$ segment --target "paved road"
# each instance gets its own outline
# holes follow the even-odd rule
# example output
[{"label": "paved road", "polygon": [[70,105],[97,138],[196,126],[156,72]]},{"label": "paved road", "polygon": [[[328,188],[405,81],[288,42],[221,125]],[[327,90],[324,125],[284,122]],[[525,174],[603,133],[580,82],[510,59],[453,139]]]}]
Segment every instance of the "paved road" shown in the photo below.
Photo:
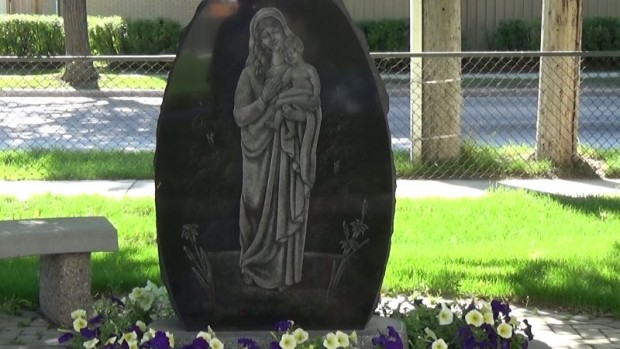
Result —
[{"label": "paved road", "polygon": [[[0,148],[38,148],[53,145],[66,148],[128,149],[133,150],[154,149],[156,124],[162,98],[152,97],[0,97]],[[462,136],[489,144],[522,143],[534,145],[537,103],[536,92],[524,92],[518,95],[486,94],[468,94],[463,100]],[[580,102],[580,139],[582,143],[603,147],[619,146],[620,140],[620,97],[614,93],[584,94]],[[409,99],[405,97],[391,97],[389,121],[395,147],[410,148],[409,133]]]},{"label": "paved road", "polygon": [[88,97],[1,97],[0,102],[0,148],[37,148],[54,146],[72,149],[122,149],[135,150],[154,149],[156,125],[161,98],[141,97],[122,98]]},{"label": "paved road", "polygon": [[[462,128],[461,137],[470,138],[478,142],[495,145],[500,145],[508,143],[535,145],[537,106],[538,100],[535,92],[531,92],[526,95],[507,96],[499,94],[477,95],[466,96],[463,101]],[[620,95],[612,93],[601,94],[584,94],[580,100],[580,116],[579,135],[581,143],[606,148],[620,146]],[[390,102],[389,122],[394,141],[403,147],[409,147],[409,99],[405,97],[391,97]]]}]

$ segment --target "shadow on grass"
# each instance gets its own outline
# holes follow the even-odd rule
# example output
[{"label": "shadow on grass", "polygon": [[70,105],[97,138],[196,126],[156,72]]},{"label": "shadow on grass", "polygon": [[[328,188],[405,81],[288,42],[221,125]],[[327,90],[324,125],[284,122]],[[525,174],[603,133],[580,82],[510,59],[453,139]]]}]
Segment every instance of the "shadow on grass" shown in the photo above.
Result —
[{"label": "shadow on grass", "polygon": [[603,220],[607,218],[610,218],[609,215],[620,215],[620,197],[606,197],[600,196],[578,197],[572,197],[549,194],[538,194],[546,196],[557,202],[563,206],[570,208],[585,214],[591,215]]},{"label": "shadow on grass", "polygon": [[[125,247],[117,253],[96,253],[96,258],[92,258],[92,295],[110,294],[123,295],[127,293],[134,287],[143,287],[148,279],[160,284],[158,260],[155,252],[155,259],[142,257],[136,258],[139,253],[143,252],[144,248]],[[38,304],[39,276],[39,257],[20,257],[10,259],[0,260],[0,301],[8,299],[24,300],[33,304]]]},{"label": "shadow on grass", "polygon": [[471,141],[465,141],[462,146],[460,157],[450,160],[427,162],[409,160],[409,153],[405,151],[395,151],[394,158],[397,176],[402,178],[419,179],[442,179],[463,178],[498,179],[508,177],[520,177],[524,178],[537,177],[546,177],[553,171],[550,161],[532,159],[534,150],[524,146],[514,145],[499,147],[488,145],[481,145]]},{"label": "shadow on grass", "polygon": [[469,287],[463,283],[498,284],[508,285],[511,294],[483,294],[478,296],[487,297],[504,297],[514,302],[528,302],[533,306],[561,307],[570,310],[611,313],[620,318],[620,298],[617,293],[620,288],[620,242],[616,242],[608,254],[600,261],[584,261],[577,263],[573,260],[497,260],[488,261],[456,260],[449,270],[442,269],[436,273],[427,274],[422,271],[420,277],[427,283],[428,291],[433,294],[439,293],[445,297],[464,297],[471,296]]}]

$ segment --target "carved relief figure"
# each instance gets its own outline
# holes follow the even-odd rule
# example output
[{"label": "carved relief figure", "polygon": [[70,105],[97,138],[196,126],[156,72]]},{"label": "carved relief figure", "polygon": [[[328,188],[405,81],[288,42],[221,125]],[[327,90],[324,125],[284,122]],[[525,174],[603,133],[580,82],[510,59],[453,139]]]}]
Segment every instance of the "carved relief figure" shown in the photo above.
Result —
[{"label": "carved relief figure", "polygon": [[301,280],[310,193],[315,181],[316,163],[316,149],[321,119],[320,98],[320,81],[316,70],[302,59],[303,44],[289,28],[282,13],[274,8],[263,8],[256,13],[250,24],[249,55],[238,82],[235,97],[234,118],[241,131],[242,163],[242,189],[239,218],[241,251],[240,264],[244,282],[249,285],[256,285],[262,288],[283,290]]}]

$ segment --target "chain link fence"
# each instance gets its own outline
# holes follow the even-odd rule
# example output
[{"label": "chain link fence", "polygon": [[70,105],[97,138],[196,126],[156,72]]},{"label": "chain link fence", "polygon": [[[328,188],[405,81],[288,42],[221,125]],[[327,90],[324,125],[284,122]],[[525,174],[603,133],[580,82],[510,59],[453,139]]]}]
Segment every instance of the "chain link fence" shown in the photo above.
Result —
[{"label": "chain link fence", "polygon": [[[423,178],[494,178],[520,176],[548,176],[562,173],[568,159],[572,168],[581,166],[609,176],[620,175],[620,52],[568,53],[463,52],[459,53],[374,53],[374,58],[388,91],[390,108],[388,119],[398,174],[402,177]],[[0,57],[0,152],[17,150],[144,151],[154,151],[157,119],[166,81],[174,56],[98,56],[33,58]],[[94,67],[98,77],[91,85],[73,86],[62,79],[69,62],[80,62],[76,66]]]}]

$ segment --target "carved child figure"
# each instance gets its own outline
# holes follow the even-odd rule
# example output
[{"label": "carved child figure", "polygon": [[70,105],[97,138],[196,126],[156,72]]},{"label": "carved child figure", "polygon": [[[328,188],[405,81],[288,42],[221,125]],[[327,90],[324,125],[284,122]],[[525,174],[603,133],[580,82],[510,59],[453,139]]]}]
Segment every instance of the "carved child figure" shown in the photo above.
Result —
[{"label": "carved child figure", "polygon": [[294,36],[289,38],[285,41],[284,56],[287,62],[291,66],[283,73],[282,80],[283,91],[278,95],[276,105],[278,111],[273,122],[267,125],[277,130],[281,125],[283,120],[286,119],[287,132],[286,134],[289,139],[294,136],[295,129],[294,122],[301,122],[306,121],[305,114],[302,110],[314,111],[318,108],[319,104],[320,83],[318,75],[314,67],[303,60],[303,56],[304,47],[303,43],[298,37]]},{"label": "carved child figure", "polygon": [[294,159],[292,165],[294,170],[299,170],[299,149],[300,143],[293,140],[303,138],[303,134],[298,134],[297,124],[307,122],[307,117],[314,117],[314,113],[319,106],[320,82],[318,74],[313,66],[305,62],[302,57],[304,49],[303,43],[298,37],[294,36],[287,39],[284,46],[284,56],[287,63],[290,67],[283,73],[282,82],[283,90],[279,93],[276,103],[276,113],[273,122],[266,122],[268,127],[279,130],[284,122],[282,145],[284,151]]}]

